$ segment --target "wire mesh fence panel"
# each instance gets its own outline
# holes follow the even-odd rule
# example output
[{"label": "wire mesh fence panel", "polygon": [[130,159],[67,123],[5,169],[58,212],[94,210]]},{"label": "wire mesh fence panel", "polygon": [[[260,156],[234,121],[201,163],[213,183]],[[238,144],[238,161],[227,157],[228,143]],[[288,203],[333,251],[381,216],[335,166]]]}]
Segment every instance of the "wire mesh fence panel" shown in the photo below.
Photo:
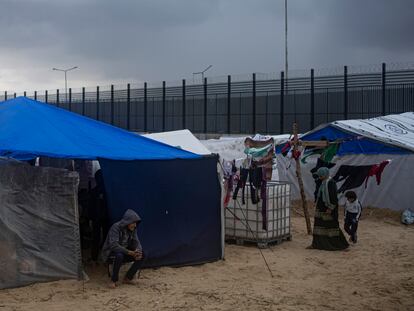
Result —
[{"label": "wire mesh fence panel", "polygon": [[183,110],[183,102],[182,97],[176,96],[178,97],[171,97],[166,99],[165,108],[166,109],[165,114],[165,130],[168,131],[172,131],[177,130],[182,128]]},{"label": "wire mesh fence panel", "polygon": [[204,130],[204,96],[199,96],[193,95],[195,96],[187,96],[186,103],[186,121],[188,125],[187,128],[191,131],[195,133],[202,133]]},{"label": "wire mesh fence panel", "polygon": [[387,113],[393,114],[394,113],[400,113],[406,111],[414,111],[414,84],[404,84],[400,85],[394,85],[387,88],[386,98],[388,110]]},{"label": "wire mesh fence panel", "polygon": [[217,94],[208,96],[207,107],[207,133],[227,133],[227,123],[228,111],[227,113],[228,108],[227,103],[228,99],[227,94]]},{"label": "wire mesh fence panel", "polygon": [[144,98],[135,98],[131,100],[130,105],[130,130],[137,132],[144,132],[146,131],[145,124],[145,103]]},{"label": "wire mesh fence panel", "polygon": [[96,119],[97,107],[96,100],[90,99],[85,99],[85,115],[90,118],[95,119]]},{"label": "wire mesh fence panel", "polygon": [[271,134],[290,133],[293,122],[298,122],[301,132],[307,131],[320,124],[341,119],[368,118],[391,113],[400,113],[414,110],[414,64],[399,64],[382,64],[293,71],[287,75],[262,73],[215,77],[204,80],[179,80],[171,82],[151,82],[72,89],[65,89],[31,92],[0,91],[0,101],[11,99],[20,96],[25,96],[126,129],[143,132],[157,132],[189,128],[193,133],[242,134],[249,134],[256,132]]}]

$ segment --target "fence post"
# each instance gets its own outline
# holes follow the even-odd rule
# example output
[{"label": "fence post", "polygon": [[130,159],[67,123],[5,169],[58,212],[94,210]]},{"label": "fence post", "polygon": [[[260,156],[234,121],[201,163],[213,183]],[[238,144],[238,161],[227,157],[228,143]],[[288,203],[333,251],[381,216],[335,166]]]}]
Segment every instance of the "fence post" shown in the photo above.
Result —
[{"label": "fence post", "polygon": [[314,70],[312,67],[311,72],[311,112],[310,127],[312,130],[315,126],[315,103],[314,98],[315,100],[314,93]]},{"label": "fence post", "polygon": [[85,87],[82,87],[82,114],[84,117],[85,113]]},{"label": "fence post", "polygon": [[207,132],[207,78],[204,78],[203,84],[204,90],[204,134],[208,133]]},{"label": "fence post", "polygon": [[165,106],[166,108],[166,83],[167,82],[163,81],[162,86],[162,131],[165,131],[165,125],[166,111]]},{"label": "fence post", "polygon": [[130,130],[130,114],[131,108],[130,101],[131,103],[130,98],[130,83],[128,83],[127,86],[127,129]]},{"label": "fence post", "polygon": [[186,81],[184,78],[182,81],[182,117],[183,115],[182,124],[182,128],[185,129],[186,127]]},{"label": "fence post", "polygon": [[37,91],[34,91],[34,100],[37,100]]},{"label": "fence post", "polygon": [[57,89],[56,94],[56,106],[59,107],[60,103],[59,90],[60,89]]},{"label": "fence post", "polygon": [[69,88],[69,111],[72,111],[72,90],[73,89]]},{"label": "fence post", "polygon": [[228,134],[231,134],[231,75],[228,75],[227,84],[227,130]]},{"label": "fence post", "polygon": [[348,67],[346,66],[344,66],[344,119],[347,120],[349,116],[349,111],[348,94]]},{"label": "fence post", "polygon": [[99,120],[99,112],[100,114],[99,107],[99,86],[97,86],[96,91],[96,120]]},{"label": "fence post", "polygon": [[254,72],[252,75],[252,91],[253,115],[253,120],[252,129],[254,135],[256,132],[256,75]]},{"label": "fence post", "polygon": [[147,89],[147,82],[145,82],[144,85],[144,132],[148,132],[148,123],[147,110],[148,106]]},{"label": "fence post", "polygon": [[384,116],[386,113],[386,64],[384,63],[382,63],[382,115]]},{"label": "fence post", "polygon": [[5,95],[5,102],[7,99],[7,91],[3,92],[5,93],[4,97]]},{"label": "fence post", "polygon": [[112,83],[111,88],[111,125],[115,124],[114,123],[114,86]]},{"label": "fence post", "polygon": [[49,91],[45,90],[45,103],[48,103],[48,92]]},{"label": "fence post", "polygon": [[284,73],[282,70],[280,77],[280,133],[278,134],[283,134],[284,132],[284,92],[285,94],[284,85],[285,85],[284,78]]}]

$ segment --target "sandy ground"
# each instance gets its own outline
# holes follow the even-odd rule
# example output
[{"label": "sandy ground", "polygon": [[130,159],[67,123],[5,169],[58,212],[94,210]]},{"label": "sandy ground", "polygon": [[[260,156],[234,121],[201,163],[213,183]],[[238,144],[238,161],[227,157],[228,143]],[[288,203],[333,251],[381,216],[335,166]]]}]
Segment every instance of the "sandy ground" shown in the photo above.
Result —
[{"label": "sandy ground", "polygon": [[310,242],[311,238],[305,234],[304,218],[296,216],[292,218],[293,232],[293,240],[263,251],[274,274],[274,278],[270,277],[259,251],[256,247],[226,245],[226,260],[198,266],[179,268],[167,268],[144,270],[137,285],[123,285],[114,290],[108,289],[105,268],[89,269],[90,281],[85,283],[72,280],[38,284],[22,288],[5,290],[0,291],[0,311],[11,310],[224,310],[414,310],[414,227],[407,227],[399,224],[395,218],[367,215],[360,223],[359,236],[359,243],[347,252],[330,252],[304,249]]}]

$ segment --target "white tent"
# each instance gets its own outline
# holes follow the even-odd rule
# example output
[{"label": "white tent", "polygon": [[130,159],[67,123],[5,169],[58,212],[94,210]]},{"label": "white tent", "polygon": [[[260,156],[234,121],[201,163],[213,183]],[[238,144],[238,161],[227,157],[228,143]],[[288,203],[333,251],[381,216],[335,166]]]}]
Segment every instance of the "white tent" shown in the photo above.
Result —
[{"label": "white tent", "polygon": [[155,133],[142,135],[144,136],[160,142],[192,152],[196,154],[203,155],[208,155],[212,153],[188,130],[186,128],[185,130],[181,130],[165,132]]},{"label": "white tent", "polygon": [[[364,206],[368,206],[401,210],[414,207],[414,196],[413,192],[414,178],[414,112],[408,112],[398,115],[391,115],[370,119],[338,121],[323,125],[303,135],[301,139],[305,141],[327,139],[332,143],[336,143],[336,151],[334,157],[328,161],[334,165],[330,170],[332,176],[337,183],[339,194],[343,204],[343,194],[348,190],[355,191]],[[320,161],[326,155],[313,149],[313,155],[309,156],[302,165],[302,170],[306,195],[309,199],[313,199],[315,185],[311,170],[319,165],[327,166]],[[293,183],[293,196],[299,199],[299,194],[295,172],[295,162],[281,154],[282,146],[278,146],[278,167],[280,179],[289,181]],[[386,160],[390,160],[389,164],[384,164]],[[306,149],[302,159],[306,156]]]}]

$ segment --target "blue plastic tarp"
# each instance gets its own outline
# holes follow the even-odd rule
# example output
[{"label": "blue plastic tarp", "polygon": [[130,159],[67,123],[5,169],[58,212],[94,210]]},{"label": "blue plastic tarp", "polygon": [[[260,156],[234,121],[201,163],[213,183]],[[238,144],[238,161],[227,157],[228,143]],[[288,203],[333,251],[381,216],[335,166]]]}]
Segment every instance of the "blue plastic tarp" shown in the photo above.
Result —
[{"label": "blue plastic tarp", "polygon": [[[322,139],[326,139],[329,141],[339,141],[340,143],[337,153],[338,157],[349,154],[408,154],[412,153],[408,150],[391,145],[352,133],[343,130],[330,125],[328,125],[318,130],[316,130],[302,136],[300,139],[304,141],[317,141]],[[281,153],[281,149],[283,148],[283,144],[276,146],[276,153]]]},{"label": "blue plastic tarp", "polygon": [[221,190],[217,170],[217,157],[210,156],[199,159],[189,160],[144,161],[127,161],[99,160],[103,172],[108,203],[109,214],[111,223],[117,222],[128,208],[137,212],[142,219],[137,231],[146,257],[144,265],[148,267],[171,265],[183,265],[201,263],[217,260],[222,257],[221,220]]},{"label": "blue plastic tarp", "polygon": [[200,156],[141,136],[99,121],[94,120],[66,110],[23,97],[19,97],[0,103],[0,156],[10,157],[16,159],[25,160],[40,156],[55,158],[86,159],[93,160],[99,158],[122,160],[145,160],[152,159],[156,160],[201,158]]}]

